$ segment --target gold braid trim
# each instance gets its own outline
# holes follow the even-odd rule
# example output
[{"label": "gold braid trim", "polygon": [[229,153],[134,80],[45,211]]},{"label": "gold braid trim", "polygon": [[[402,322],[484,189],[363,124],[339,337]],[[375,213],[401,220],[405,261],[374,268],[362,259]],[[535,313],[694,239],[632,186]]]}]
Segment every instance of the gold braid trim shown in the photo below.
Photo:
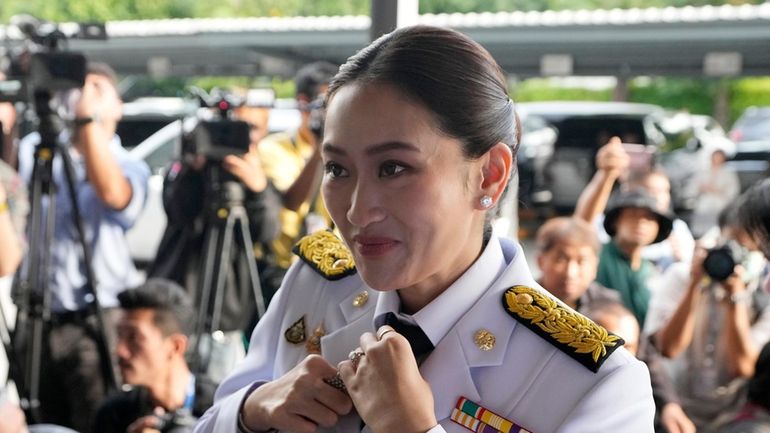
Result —
[{"label": "gold braid trim", "polygon": [[[548,296],[535,289],[525,286],[513,286],[506,291],[504,297],[506,310],[530,328],[537,327],[542,331],[541,336],[547,335],[561,345],[569,347],[576,354],[590,354],[594,364],[601,364],[606,357],[615,349],[624,343],[622,339],[580,314],[564,307]],[[582,360],[575,358],[585,364]]]},{"label": "gold braid trim", "polygon": [[355,264],[352,254],[340,239],[331,232],[326,230],[321,230],[302,238],[294,247],[294,252],[304,261],[328,280],[337,280],[343,278],[356,272]]}]

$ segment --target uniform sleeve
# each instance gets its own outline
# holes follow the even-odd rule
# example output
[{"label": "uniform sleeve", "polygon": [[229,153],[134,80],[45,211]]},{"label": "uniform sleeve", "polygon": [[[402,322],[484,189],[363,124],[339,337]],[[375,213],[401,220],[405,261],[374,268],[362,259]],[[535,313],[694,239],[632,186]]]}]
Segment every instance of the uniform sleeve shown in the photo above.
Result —
[{"label": "uniform sleeve", "polygon": [[651,433],[655,430],[653,425],[655,409],[651,390],[649,373],[646,367],[642,362],[635,360],[619,367],[594,386],[579,403],[566,418],[566,422],[557,429],[557,433],[596,433],[613,432],[636,433]]},{"label": "uniform sleeve", "polygon": [[304,265],[299,261],[290,268],[279,290],[273,299],[265,315],[259,321],[252,335],[247,356],[236,368],[234,372],[221,383],[214,397],[214,405],[201,417],[196,425],[194,433],[231,433],[237,431],[237,422],[240,406],[249,388],[257,382],[267,382],[273,380],[275,355],[281,334],[280,327],[284,311],[286,310],[291,291],[301,270]]}]

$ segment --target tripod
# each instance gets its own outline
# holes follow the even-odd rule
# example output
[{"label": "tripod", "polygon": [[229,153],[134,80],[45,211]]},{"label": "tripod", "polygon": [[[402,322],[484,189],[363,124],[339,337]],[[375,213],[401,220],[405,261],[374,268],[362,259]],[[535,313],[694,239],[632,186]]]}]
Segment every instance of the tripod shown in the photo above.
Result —
[{"label": "tripod", "polygon": [[57,186],[53,174],[55,156],[60,156],[65,177],[65,186],[69,193],[78,241],[82,248],[87,291],[89,300],[88,311],[95,315],[98,325],[95,339],[100,358],[100,367],[107,390],[116,389],[116,381],[104,329],[104,320],[95,288],[96,281],[91,264],[91,251],[86,240],[74,185],[76,176],[68,150],[59,143],[58,138],[64,127],[63,122],[51,108],[51,96],[49,92],[40,91],[35,93],[35,109],[40,120],[39,131],[41,140],[35,151],[30,190],[31,213],[28,228],[30,247],[27,260],[17,275],[15,291],[19,294],[17,301],[18,311],[10,353],[14,354],[9,374],[17,385],[22,405],[30,422],[38,422],[40,418],[40,405],[39,392],[45,327],[51,323],[51,308],[52,294],[49,286],[51,267],[51,252],[54,240]]},{"label": "tripod", "polygon": [[223,172],[219,164],[213,163],[207,165],[208,188],[205,201],[208,205],[205,209],[206,217],[203,251],[203,269],[199,284],[199,308],[194,335],[195,347],[192,358],[192,370],[197,373],[207,373],[211,358],[214,333],[220,329],[225,291],[225,281],[232,262],[232,254],[246,263],[249,284],[252,288],[256,303],[258,317],[262,317],[266,310],[250,233],[248,215],[243,204],[244,192],[243,186]]}]

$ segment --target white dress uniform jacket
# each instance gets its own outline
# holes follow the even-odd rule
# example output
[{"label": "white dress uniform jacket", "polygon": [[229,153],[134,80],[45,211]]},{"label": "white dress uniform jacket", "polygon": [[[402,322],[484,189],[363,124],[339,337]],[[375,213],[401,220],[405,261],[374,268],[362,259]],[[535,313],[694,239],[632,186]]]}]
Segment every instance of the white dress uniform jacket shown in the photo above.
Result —
[{"label": "white dress uniform jacket", "polygon": [[[569,355],[572,349],[543,334],[537,335],[504,308],[504,292],[513,286],[526,286],[555,300],[533,280],[520,245],[509,240],[492,237],[478,260],[445,292],[408,320],[418,323],[435,345],[435,350],[420,364],[420,372],[432,388],[438,425],[429,432],[466,433],[470,430],[450,420],[450,415],[460,397],[464,397],[533,433],[585,433],[602,432],[653,433],[654,406],[647,367],[622,348],[605,357],[596,374]],[[398,313],[398,296],[396,292],[378,292],[370,289],[355,272],[336,280],[326,278],[305,259],[292,266],[266,314],[255,328],[246,360],[219,386],[213,407],[200,419],[195,432],[236,433],[239,410],[248,389],[256,382],[266,382],[282,376],[308,355],[306,343],[290,343],[284,333],[302,319],[308,336],[321,325],[326,332],[320,340],[321,355],[333,365],[347,358],[350,351],[356,349],[361,333],[376,331],[375,319],[390,311]],[[343,417],[335,428],[318,430],[324,432],[361,433],[361,421],[355,411]],[[494,336],[493,346],[484,351],[474,338],[481,329]]]}]

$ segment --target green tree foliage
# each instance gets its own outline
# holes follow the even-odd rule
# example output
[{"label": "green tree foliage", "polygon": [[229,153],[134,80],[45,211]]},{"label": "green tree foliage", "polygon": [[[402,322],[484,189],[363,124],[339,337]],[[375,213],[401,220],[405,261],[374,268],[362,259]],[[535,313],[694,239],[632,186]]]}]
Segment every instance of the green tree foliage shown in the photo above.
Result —
[{"label": "green tree foliage", "polygon": [[730,112],[731,120],[735,121],[740,114],[747,108],[751,106],[770,106],[770,77],[763,77],[759,78],[747,78],[733,81],[730,88],[731,92],[730,107]]},{"label": "green tree foliage", "polygon": [[695,78],[655,78],[653,79],[634,79],[629,87],[629,98],[630,102],[650,103],[677,110],[683,109],[695,114],[712,114],[714,102],[717,91],[717,84],[715,80]]},{"label": "green tree foliage", "polygon": [[610,101],[612,98],[612,89],[595,90],[577,87],[561,87],[555,86],[547,79],[535,78],[523,81],[512,87],[511,92],[513,99],[518,102],[530,102],[560,100],[563,101]]},{"label": "green tree foliage", "polygon": [[[53,21],[92,21],[214,17],[248,17],[301,16],[368,15],[371,0],[82,0],[1,0],[0,5],[0,23],[7,22],[10,17],[16,14],[25,13]],[[726,4],[758,4],[763,0],[420,0],[420,13],[455,13],[511,11],[532,11],[576,9],[610,9],[614,8],[717,5]]]}]

